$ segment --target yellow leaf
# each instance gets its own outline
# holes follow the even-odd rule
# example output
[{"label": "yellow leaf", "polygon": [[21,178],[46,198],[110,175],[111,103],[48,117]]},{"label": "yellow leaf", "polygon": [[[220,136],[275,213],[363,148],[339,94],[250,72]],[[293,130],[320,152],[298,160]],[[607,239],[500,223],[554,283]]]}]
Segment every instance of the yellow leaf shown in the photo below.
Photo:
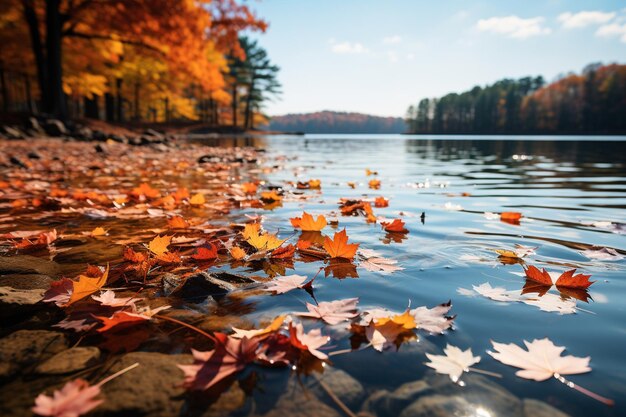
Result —
[{"label": "yellow leaf", "polygon": [[73,290],[70,298],[65,307],[70,305],[94,293],[102,288],[107,281],[109,270],[108,264],[107,267],[100,277],[89,277],[85,275],[80,275],[78,281],[73,281]]},{"label": "yellow leaf", "polygon": [[91,231],[90,236],[94,237],[99,236],[103,236],[107,234],[107,232],[104,228],[100,227],[96,227]]},{"label": "yellow leaf", "polygon": [[206,201],[204,196],[202,194],[198,193],[197,192],[189,201],[189,203],[192,205],[204,205]]},{"label": "yellow leaf", "polygon": [[380,318],[376,320],[376,326],[382,326],[388,323],[392,323],[402,327],[404,329],[408,330],[413,329],[417,327],[417,323],[415,321],[414,317],[410,314],[410,310],[408,309],[402,314],[401,314],[386,318]]},{"label": "yellow leaf", "polygon": [[148,245],[148,249],[153,253],[159,257],[169,250],[167,248],[171,242],[172,236],[156,236]]},{"label": "yellow leaf", "polygon": [[245,258],[246,254],[244,250],[240,248],[235,246],[230,251],[231,256],[236,260],[240,260],[244,258]]}]

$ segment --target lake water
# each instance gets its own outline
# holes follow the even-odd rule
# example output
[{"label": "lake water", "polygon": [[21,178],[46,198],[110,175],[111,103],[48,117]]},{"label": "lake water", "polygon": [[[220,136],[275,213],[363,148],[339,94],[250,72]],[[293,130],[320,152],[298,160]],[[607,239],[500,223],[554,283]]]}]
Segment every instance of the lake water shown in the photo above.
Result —
[{"label": "lake water", "polygon": [[[288,220],[306,212],[337,219],[338,226],[323,229],[326,236],[345,228],[351,241],[395,261],[403,270],[387,274],[365,270],[361,264],[352,269],[324,270],[313,283],[317,302],[359,297],[359,310],[383,308],[398,312],[421,306],[433,307],[451,300],[454,327],[443,334],[415,333],[419,336],[383,353],[367,347],[343,325],[328,326],[311,319],[303,319],[306,329],[319,328],[332,339],[325,352],[356,350],[331,356],[332,366],[352,376],[342,383],[324,373],[337,395],[345,399],[354,414],[363,409],[379,417],[423,415],[493,416],[542,416],[538,409],[544,402],[573,417],[626,416],[626,137],[496,137],[369,135],[310,135],[303,137],[280,136],[207,140],[201,142],[228,147],[254,145],[265,149],[261,167],[251,164],[236,165],[235,170],[206,176],[211,165],[195,165],[195,153],[188,168],[177,171],[151,163],[142,147],[114,157],[123,175],[69,170],[63,186],[73,189],[107,190],[115,196],[145,181],[168,192],[184,186],[195,192],[201,189],[214,203],[230,191],[224,183],[239,184],[251,178],[263,181],[260,189],[285,188],[285,200],[277,208],[235,209],[225,216],[210,207],[184,207],[183,216],[209,222],[216,228],[249,221],[249,216],[263,216],[263,228],[295,243],[300,236]],[[147,215],[120,217],[109,203],[90,216],[85,203],[69,200],[70,209],[40,213],[29,208],[14,216],[5,202],[1,232],[58,228],[64,236],[50,253],[46,248],[32,255],[58,262],[65,276],[72,277],[84,270],[86,263],[123,268],[122,248],[129,244],[146,252],[141,244],[168,232],[165,215]],[[230,332],[231,326],[266,323],[277,315],[306,311],[305,304],[316,302],[306,291],[298,290],[272,296],[256,287],[194,302],[173,297],[161,301],[191,322],[208,324],[205,330]],[[547,337],[575,357],[591,356],[591,373],[569,376],[570,381],[617,402],[609,407],[553,379],[541,383],[514,376],[517,369],[501,364],[487,354],[492,341],[517,344]],[[231,411],[245,390],[244,407],[231,412],[232,416],[291,414],[283,404],[292,396],[312,411],[301,415],[339,415],[324,413],[306,395],[294,393],[313,380],[290,370],[253,366],[240,375],[241,389],[225,393],[222,407]],[[523,259],[525,264],[560,272],[575,268],[596,280],[588,292],[530,288],[523,276],[523,264],[506,262],[494,250],[514,249],[516,244],[537,248]],[[260,261],[235,264],[225,250],[211,270],[224,269],[260,277],[296,274],[314,277],[326,263],[297,254],[292,265]],[[447,343],[481,356],[477,369],[502,375],[501,379],[471,372],[463,376],[464,387],[424,365],[426,352],[440,354]],[[158,321],[133,349],[166,353],[189,353],[189,348],[210,349],[204,337],[198,345],[198,334]],[[404,219],[409,234],[388,233],[362,216],[341,216],[340,199],[371,199],[381,196],[389,199],[389,207],[373,209],[376,216]],[[36,394],[50,388],[48,380],[26,380],[3,386],[6,402],[20,392],[19,406],[27,411]],[[542,311],[535,303],[493,301],[472,290],[484,283],[504,288],[510,298],[533,297],[546,310],[545,299],[572,314]],[[46,163],[36,172],[16,173],[34,183],[35,195],[49,186],[38,181],[50,179]],[[615,249],[614,260],[593,259],[582,253],[594,247]],[[44,321],[29,321],[27,327],[49,329],[65,316],[59,310]],[[321,190],[295,190],[294,182],[321,179]],[[519,212],[524,215],[518,224],[500,221],[500,212]],[[158,267],[152,285],[141,296],[161,295]],[[96,239],[83,237],[98,225],[108,230],[110,235]],[[98,343],[98,337],[75,335],[75,342],[85,346]],[[210,393],[188,397],[202,402],[201,408],[216,400]],[[334,409],[341,412],[323,393],[314,393]],[[369,180],[380,179],[380,190],[369,189]],[[64,158],[82,158],[76,148]],[[181,375],[163,383],[180,384]],[[120,294],[133,295],[135,288]],[[367,169],[378,173],[366,176]]]},{"label": "lake water", "polygon": [[[502,379],[486,377],[491,384],[498,384],[518,397],[541,400],[573,416],[626,416],[626,262],[592,260],[580,253],[586,248],[599,245],[626,254],[626,138],[536,137],[421,137],[362,135],[311,135],[304,137],[273,137],[258,140],[272,158],[283,154],[287,159],[284,168],[267,176],[268,182],[280,185],[287,181],[321,178],[323,193],[306,203],[288,203],[270,212],[264,211],[266,230],[282,230],[285,237],[293,234],[285,219],[301,214],[303,208],[314,214],[338,213],[338,199],[384,196],[390,200],[389,208],[374,209],[377,215],[404,218],[409,232],[404,238],[391,237],[375,224],[367,224],[362,217],[339,217],[339,227],[347,229],[350,239],[395,260],[405,270],[387,275],[358,269],[358,278],[337,279],[332,277],[317,280],[315,294],[318,302],[358,296],[360,308],[382,307],[402,312],[408,305],[430,307],[452,299],[452,313],[457,315],[454,330],[442,335],[420,335],[419,340],[400,346],[399,350],[380,353],[370,349],[333,357],[334,365],[358,379],[369,392],[379,389],[391,391],[405,383],[425,378],[433,372],[423,365],[426,359],[423,352],[433,349],[438,354],[447,343],[468,349],[483,358],[477,367],[504,375]],[[516,243],[536,247],[536,253],[524,258],[527,263],[559,272],[576,267],[596,281],[590,288],[587,302],[571,298],[576,303],[577,313],[559,315],[527,304],[498,302],[462,291],[487,282],[519,295],[525,285],[520,264],[501,264],[493,249],[512,249]],[[516,369],[500,364],[486,354],[491,347],[490,340],[516,344],[546,337],[567,349],[566,353],[581,357],[591,356],[592,373],[571,376],[571,381],[616,401],[616,407],[608,407],[552,379],[541,383],[515,377]],[[253,297],[254,311],[250,317],[265,318],[288,311],[303,311],[308,294],[291,292],[280,296]],[[468,380],[466,388],[453,391],[479,409],[468,409],[466,415],[488,416],[506,415],[495,394],[478,389]],[[484,212],[520,211],[524,216],[518,225],[486,218]],[[319,267],[318,263],[295,262],[295,274],[314,276]],[[365,169],[377,171],[382,184],[379,190],[368,189]],[[347,334],[334,341],[337,350],[351,347]],[[355,190],[347,186],[348,181],[357,183]],[[562,295],[553,287],[548,294]]]}]

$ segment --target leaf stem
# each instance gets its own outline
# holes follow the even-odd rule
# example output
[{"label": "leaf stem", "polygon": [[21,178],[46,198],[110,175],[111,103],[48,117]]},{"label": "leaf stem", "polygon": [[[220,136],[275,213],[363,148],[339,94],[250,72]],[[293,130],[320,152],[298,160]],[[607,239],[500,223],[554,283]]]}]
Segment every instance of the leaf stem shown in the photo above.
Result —
[{"label": "leaf stem", "polygon": [[484,370],[471,367],[469,367],[468,370],[474,372],[490,376],[498,378],[502,378],[502,375],[498,373],[487,371]]},{"label": "leaf stem", "polygon": [[608,406],[614,406],[614,400],[599,395],[580,386],[566,379],[559,374],[555,373],[553,377],[567,386],[576,390]]},{"label": "leaf stem", "polygon": [[215,337],[192,325],[176,319],[169,317],[157,314],[154,317],[175,323],[186,327],[206,337],[215,342],[216,341]]},{"label": "leaf stem", "polygon": [[99,382],[96,386],[99,387],[119,376],[139,366],[138,362],[135,363],[113,374]]}]

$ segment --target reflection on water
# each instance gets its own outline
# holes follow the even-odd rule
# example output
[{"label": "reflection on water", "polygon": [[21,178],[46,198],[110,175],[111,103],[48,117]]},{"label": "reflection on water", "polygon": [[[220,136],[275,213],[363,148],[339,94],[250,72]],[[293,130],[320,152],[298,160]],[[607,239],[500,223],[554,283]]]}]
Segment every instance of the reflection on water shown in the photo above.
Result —
[{"label": "reflection on water", "polygon": [[[443,336],[420,336],[420,341],[403,345],[397,353],[365,350],[332,358],[336,366],[358,379],[369,392],[399,390],[368,406],[379,415],[399,415],[402,409],[390,405],[391,398],[407,395],[415,407],[401,415],[430,415],[442,409],[449,415],[500,416],[537,414],[539,405],[531,400],[541,400],[573,416],[625,414],[626,410],[619,400],[626,395],[626,361],[622,355],[626,340],[623,307],[626,294],[625,261],[608,262],[589,259],[580,252],[595,246],[606,246],[626,255],[624,230],[626,199],[626,141],[536,140],[447,140],[404,138],[323,136],[302,138],[272,137],[263,142],[270,156],[297,156],[283,169],[267,176],[271,183],[321,178],[324,194],[305,203],[308,213],[336,213],[340,197],[389,197],[390,207],[376,210],[376,214],[388,217],[403,215],[410,233],[403,239],[390,238],[375,225],[366,225],[361,217],[339,217],[340,228],[346,227],[351,239],[398,261],[405,270],[386,276],[358,269],[358,278],[320,280],[315,295],[319,302],[358,296],[360,308],[383,307],[401,311],[410,302],[412,306],[432,306],[451,299],[456,316],[456,329]],[[516,378],[515,369],[498,364],[486,354],[492,340],[515,344],[546,336],[575,356],[591,356],[592,373],[571,377],[573,381],[618,401],[612,410],[553,380],[540,383]],[[512,248],[516,243],[538,248],[528,261],[552,270],[579,268],[597,281],[584,295],[525,287],[520,264],[499,263],[493,249]],[[479,368],[503,374],[502,379],[471,375],[464,376],[465,388],[451,383],[447,377],[434,375],[425,369],[423,351],[440,352],[447,343],[472,350],[483,358]],[[528,303],[500,303],[483,297],[462,295],[457,291],[487,282],[518,294],[543,294],[575,304],[575,314],[548,313]],[[308,300],[302,295],[279,297],[259,297],[254,315],[260,318],[291,309],[298,312]],[[300,215],[304,205],[291,203],[264,214],[268,230],[285,230],[285,218]],[[485,212],[520,211],[525,216],[518,225],[485,218]],[[377,170],[383,186],[378,190],[369,190],[364,169]],[[297,274],[314,274],[318,266],[296,262],[294,269]],[[419,380],[423,391],[406,394]],[[358,183],[354,190],[346,185],[349,181]],[[347,348],[339,341],[337,348]]]}]

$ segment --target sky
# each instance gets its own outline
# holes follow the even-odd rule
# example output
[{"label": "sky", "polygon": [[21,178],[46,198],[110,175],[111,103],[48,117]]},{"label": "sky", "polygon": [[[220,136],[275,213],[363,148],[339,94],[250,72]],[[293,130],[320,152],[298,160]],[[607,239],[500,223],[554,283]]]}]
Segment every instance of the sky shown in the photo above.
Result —
[{"label": "sky", "polygon": [[268,52],[272,61],[281,67],[279,79],[283,86],[283,93],[280,99],[268,104],[265,110],[271,115],[329,110],[358,112],[386,116],[404,116],[407,107],[425,97],[438,97],[448,93],[465,91],[476,85],[486,85],[503,78],[543,75],[548,81],[571,71],[580,72],[587,64],[595,62],[611,62],[626,63],[626,0],[526,0],[520,1],[482,0],[376,0],[254,0],[248,3],[258,14],[269,22],[268,32],[254,36]]}]

